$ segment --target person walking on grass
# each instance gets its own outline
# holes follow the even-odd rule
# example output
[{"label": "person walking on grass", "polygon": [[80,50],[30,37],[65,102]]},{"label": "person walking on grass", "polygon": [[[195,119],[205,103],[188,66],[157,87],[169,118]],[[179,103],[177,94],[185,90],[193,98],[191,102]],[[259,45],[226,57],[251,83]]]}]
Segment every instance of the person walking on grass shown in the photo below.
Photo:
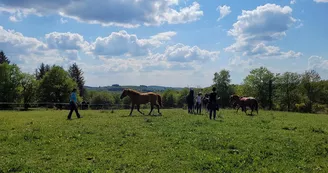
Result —
[{"label": "person walking on grass", "polygon": [[213,113],[213,118],[215,121],[216,117],[216,112],[218,108],[217,101],[217,97],[216,88],[214,87],[213,86],[212,91],[209,96],[209,118],[212,119],[212,115]]},{"label": "person walking on grass", "polygon": [[76,91],[78,90],[74,89],[73,90],[70,96],[70,101],[69,105],[70,107],[70,111],[68,115],[67,120],[71,120],[71,116],[73,111],[75,111],[76,115],[78,118],[82,118],[79,113],[78,111],[77,100],[77,96]]},{"label": "person walking on grass", "polygon": [[199,92],[197,97],[196,98],[196,108],[197,114],[201,114],[201,109],[202,103],[201,105],[202,99],[202,94],[203,93]]}]

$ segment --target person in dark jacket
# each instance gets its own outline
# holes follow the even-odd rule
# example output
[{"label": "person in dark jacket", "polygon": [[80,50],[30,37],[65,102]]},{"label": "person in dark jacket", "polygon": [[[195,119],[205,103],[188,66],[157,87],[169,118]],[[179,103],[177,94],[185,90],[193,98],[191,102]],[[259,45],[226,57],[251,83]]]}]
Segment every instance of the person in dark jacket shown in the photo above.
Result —
[{"label": "person in dark jacket", "polygon": [[189,94],[187,97],[188,111],[188,113],[193,113],[194,103],[194,90],[192,89],[190,89]]},{"label": "person in dark jacket", "polygon": [[215,121],[216,117],[216,112],[218,108],[217,101],[217,97],[216,88],[214,87],[213,86],[212,91],[209,96],[209,118],[212,119],[212,115],[213,113],[213,118]]}]

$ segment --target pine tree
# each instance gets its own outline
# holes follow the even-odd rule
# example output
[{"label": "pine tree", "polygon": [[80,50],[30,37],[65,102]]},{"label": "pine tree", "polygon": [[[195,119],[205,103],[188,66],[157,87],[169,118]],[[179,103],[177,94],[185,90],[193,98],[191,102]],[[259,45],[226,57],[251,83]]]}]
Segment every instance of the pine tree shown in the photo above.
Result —
[{"label": "pine tree", "polygon": [[70,66],[68,71],[70,76],[77,84],[80,92],[80,96],[83,97],[84,95],[84,90],[85,92],[84,88],[85,80],[84,82],[83,72],[78,66],[75,62],[74,64],[71,65],[73,66]]},{"label": "pine tree", "polygon": [[46,69],[44,63],[41,63],[41,64],[38,70],[37,76],[37,80],[41,80],[44,76],[46,73]]},{"label": "pine tree", "polygon": [[8,59],[3,51],[0,51],[0,64],[2,64],[6,62],[6,63],[10,64],[10,63],[9,59]]},{"label": "pine tree", "polygon": [[45,73],[49,72],[51,69],[50,65],[46,64],[48,65],[45,65]]},{"label": "pine tree", "polygon": [[50,65],[46,64],[46,65],[43,63],[42,62],[40,66],[37,70],[36,68],[36,74],[35,72],[36,78],[37,80],[41,80],[45,75],[45,74],[51,70],[51,69]]}]

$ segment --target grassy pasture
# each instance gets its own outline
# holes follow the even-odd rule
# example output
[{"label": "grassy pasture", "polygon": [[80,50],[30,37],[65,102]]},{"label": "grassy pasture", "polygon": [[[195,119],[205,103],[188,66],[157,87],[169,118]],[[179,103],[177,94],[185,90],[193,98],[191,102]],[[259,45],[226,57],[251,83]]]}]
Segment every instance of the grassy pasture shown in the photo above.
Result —
[{"label": "grassy pasture", "polygon": [[[255,117],[247,116],[243,113],[229,110],[219,110],[220,119],[210,121],[207,115],[188,115],[185,110],[174,109],[172,110],[162,110],[163,116],[141,116],[135,109],[133,117],[128,117],[129,110],[112,111],[81,111],[83,119],[77,119],[74,112],[71,121],[66,120],[68,111],[38,111],[22,112],[14,111],[0,112],[0,172],[153,172],[273,172],[328,172],[328,115],[323,115],[260,111]],[[142,110],[148,113],[148,109]]]}]

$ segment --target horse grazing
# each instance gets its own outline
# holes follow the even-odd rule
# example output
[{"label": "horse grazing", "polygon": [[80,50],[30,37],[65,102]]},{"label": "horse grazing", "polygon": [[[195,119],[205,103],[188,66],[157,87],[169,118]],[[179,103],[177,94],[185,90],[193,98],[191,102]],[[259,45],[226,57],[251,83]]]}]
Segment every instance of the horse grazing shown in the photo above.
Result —
[{"label": "horse grazing", "polygon": [[251,115],[254,115],[252,114],[254,110],[256,110],[258,115],[258,102],[255,98],[251,97],[240,97],[237,95],[231,95],[230,98],[230,102],[233,106],[235,108],[238,104],[237,113],[240,107],[241,107],[243,112],[244,111],[246,115],[247,113],[247,109],[245,108],[250,107],[251,109]]},{"label": "horse grazing", "polygon": [[162,99],[160,95],[152,92],[143,93],[130,89],[124,89],[120,97],[120,99],[122,99],[127,96],[129,96],[131,100],[132,105],[130,114],[128,115],[132,116],[132,113],[135,106],[136,104],[137,108],[138,112],[139,112],[144,115],[144,113],[140,111],[140,104],[146,104],[150,102],[151,106],[151,109],[148,115],[152,115],[151,114],[154,108],[154,104],[155,105],[157,106],[159,115],[161,115],[159,106],[163,107],[162,106]]}]

